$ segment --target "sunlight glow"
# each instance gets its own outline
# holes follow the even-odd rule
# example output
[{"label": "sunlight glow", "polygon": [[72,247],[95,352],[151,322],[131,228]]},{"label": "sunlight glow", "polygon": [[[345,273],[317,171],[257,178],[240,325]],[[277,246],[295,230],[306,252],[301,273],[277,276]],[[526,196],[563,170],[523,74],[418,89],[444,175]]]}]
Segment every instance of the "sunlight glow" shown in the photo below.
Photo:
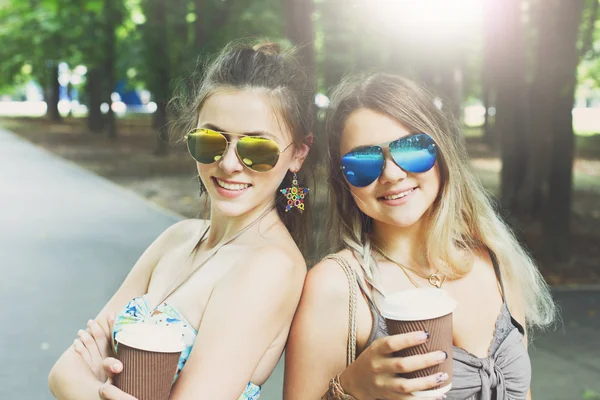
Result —
[{"label": "sunlight glow", "polygon": [[416,35],[427,36],[438,39],[445,40],[458,37],[481,24],[483,11],[482,0],[362,0],[366,2],[365,7],[371,14],[376,24],[380,24],[398,33],[405,32],[412,32]]}]

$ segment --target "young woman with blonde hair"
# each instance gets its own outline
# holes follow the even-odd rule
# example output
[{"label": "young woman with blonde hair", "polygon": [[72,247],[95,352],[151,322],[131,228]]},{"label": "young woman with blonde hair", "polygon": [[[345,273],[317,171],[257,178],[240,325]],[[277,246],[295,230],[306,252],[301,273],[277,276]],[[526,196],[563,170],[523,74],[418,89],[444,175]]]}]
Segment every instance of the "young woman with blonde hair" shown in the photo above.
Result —
[{"label": "young woman with blonde hair", "polygon": [[529,399],[531,369],[527,348],[526,329],[546,326],[552,322],[555,310],[548,288],[533,262],[495,211],[470,162],[459,129],[435,106],[433,96],[409,80],[394,75],[376,74],[370,76],[344,80],[334,91],[327,125],[330,182],[330,228],[338,253],[326,258],[309,271],[286,349],[285,400],[320,399],[396,400],[417,398],[410,393],[442,386],[449,376],[437,373],[424,378],[404,379],[397,374],[419,370],[444,362],[448,354],[439,351],[404,358],[391,355],[396,351],[428,342],[427,332],[387,336],[385,322],[377,307],[377,298],[416,287],[444,289],[458,304],[453,316],[453,370],[452,389],[445,396],[452,399]]}]

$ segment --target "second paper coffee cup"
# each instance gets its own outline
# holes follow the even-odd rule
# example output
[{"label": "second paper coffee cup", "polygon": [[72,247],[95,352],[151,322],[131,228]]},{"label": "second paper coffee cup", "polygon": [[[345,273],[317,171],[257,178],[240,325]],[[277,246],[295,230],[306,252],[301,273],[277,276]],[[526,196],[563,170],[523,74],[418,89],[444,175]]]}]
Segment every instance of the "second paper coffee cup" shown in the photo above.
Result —
[{"label": "second paper coffee cup", "polygon": [[139,323],[124,326],[115,338],[118,347],[117,357],[123,364],[123,371],[115,376],[114,384],[123,391],[141,400],[167,400],[169,396],[178,365],[181,352],[185,348],[180,329],[176,326],[161,326],[152,324]]},{"label": "second paper coffee cup", "polygon": [[452,314],[456,307],[456,302],[442,289],[419,289],[406,290],[387,296],[378,298],[377,304],[382,315],[385,319],[389,335],[400,334],[418,331],[426,331],[430,334],[428,340],[421,345],[404,349],[394,354],[395,356],[404,357],[424,354],[435,351],[445,351],[449,357],[442,363],[422,370],[400,375],[408,379],[423,377],[438,373],[446,372],[450,378],[441,384],[429,390],[411,393],[417,397],[429,397],[446,393],[452,388],[452,367],[453,347],[452,343],[453,335]]}]

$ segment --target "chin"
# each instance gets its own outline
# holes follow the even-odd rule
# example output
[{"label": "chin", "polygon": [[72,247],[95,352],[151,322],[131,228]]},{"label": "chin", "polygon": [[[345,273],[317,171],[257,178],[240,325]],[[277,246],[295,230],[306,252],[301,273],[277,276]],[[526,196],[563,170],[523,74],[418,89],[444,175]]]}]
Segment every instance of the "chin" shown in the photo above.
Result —
[{"label": "chin", "polygon": [[217,210],[221,214],[224,216],[233,218],[238,217],[250,211],[251,207],[246,203],[242,203],[227,201],[219,201],[215,202],[211,200],[212,207]]},{"label": "chin", "polygon": [[421,221],[424,217],[425,212],[413,212],[409,213],[399,213],[396,215],[389,214],[386,216],[389,224],[402,228],[408,228],[413,226]]}]

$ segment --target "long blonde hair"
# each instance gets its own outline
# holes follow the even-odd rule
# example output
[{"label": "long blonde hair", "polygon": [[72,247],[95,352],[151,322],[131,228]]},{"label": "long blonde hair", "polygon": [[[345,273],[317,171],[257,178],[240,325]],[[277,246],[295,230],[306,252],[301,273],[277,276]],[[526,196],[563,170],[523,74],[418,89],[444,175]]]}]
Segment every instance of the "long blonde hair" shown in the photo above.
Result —
[{"label": "long blonde hair", "polygon": [[334,233],[330,240],[338,249],[349,248],[362,258],[361,264],[368,279],[374,276],[372,250],[373,243],[371,218],[360,211],[341,172],[340,139],[347,119],[356,109],[365,108],[383,114],[401,123],[411,130],[429,134],[436,141],[439,151],[438,162],[441,179],[440,191],[427,216],[427,230],[426,245],[428,262],[451,279],[461,278],[470,270],[475,251],[487,248],[497,256],[503,278],[522,295],[528,328],[547,326],[555,319],[555,307],[547,286],[533,261],[518,241],[510,229],[497,214],[491,200],[471,165],[458,125],[435,105],[433,96],[414,82],[395,75],[378,73],[369,76],[347,77],[333,90],[327,125],[329,160],[330,210],[329,232]]}]

